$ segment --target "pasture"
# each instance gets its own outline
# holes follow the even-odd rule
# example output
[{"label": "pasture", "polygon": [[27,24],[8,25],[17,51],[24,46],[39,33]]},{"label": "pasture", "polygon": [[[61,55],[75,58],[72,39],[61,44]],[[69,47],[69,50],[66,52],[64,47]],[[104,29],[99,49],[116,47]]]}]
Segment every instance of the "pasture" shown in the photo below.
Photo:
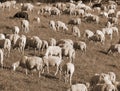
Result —
[{"label": "pasture", "polygon": [[[66,90],[69,86],[66,82],[65,84],[63,79],[59,80],[59,73],[55,78],[53,72],[55,72],[55,68],[50,68],[50,74],[47,74],[46,70],[45,73],[39,78],[37,73],[35,71],[34,74],[25,75],[25,70],[19,67],[16,72],[12,71],[11,66],[12,63],[17,61],[21,59],[21,54],[17,51],[19,50],[15,50],[11,49],[10,57],[4,57],[4,67],[2,70],[0,67],[0,91],[66,91]],[[108,72],[110,71],[115,72],[115,73],[117,77],[117,81],[120,81],[120,54],[114,53],[116,54],[110,55],[106,55],[106,51],[107,51],[111,44],[114,44],[118,42],[120,37],[113,34],[113,39],[111,42],[109,36],[106,36],[106,40],[104,45],[101,45],[101,43],[96,43],[92,41],[86,41],[87,47],[86,53],[82,54],[80,50],[76,50],[76,55],[74,63],[75,65],[75,72],[73,76],[72,83],[85,82],[89,82],[91,77],[96,73]],[[90,23],[82,21],[81,25],[78,26],[80,30],[81,34],[80,38],[72,36],[71,31],[72,25],[68,25],[69,30],[66,32],[63,31],[55,32],[49,27],[49,21],[52,20],[56,20],[54,21],[60,20],[66,23],[67,24],[69,20],[77,16],[69,15],[63,15],[57,16],[41,15],[37,15],[38,6],[34,7],[37,8],[32,12],[28,12],[29,16],[30,26],[30,32],[26,33],[22,32],[19,33],[28,36],[35,36],[33,35],[39,36],[40,39],[49,40],[49,38],[55,38],[56,40],[63,39],[73,39],[71,40],[76,41],[80,40],[85,41],[83,37],[84,31],[85,29],[89,29],[93,31],[94,33],[97,29],[101,29],[100,30],[104,27],[105,27],[106,19],[102,17],[100,17],[100,22],[101,23],[97,24],[93,22]],[[11,33],[11,28],[16,25],[20,27],[21,27],[21,19],[13,18],[12,18],[14,14],[18,11],[20,11],[20,9],[11,9],[10,11],[6,10],[4,11],[0,10],[0,33]],[[34,55],[34,51],[33,49],[27,50],[29,49],[25,49],[25,55]],[[34,21],[33,20],[35,16],[39,16],[41,20],[41,23],[39,24]],[[63,58],[65,62],[70,61],[66,58]],[[39,54],[44,54],[45,51],[44,51]],[[120,10],[120,6],[118,6],[118,10]],[[120,26],[118,26],[118,29],[120,29]],[[37,54],[37,56],[41,56],[39,55]]]}]

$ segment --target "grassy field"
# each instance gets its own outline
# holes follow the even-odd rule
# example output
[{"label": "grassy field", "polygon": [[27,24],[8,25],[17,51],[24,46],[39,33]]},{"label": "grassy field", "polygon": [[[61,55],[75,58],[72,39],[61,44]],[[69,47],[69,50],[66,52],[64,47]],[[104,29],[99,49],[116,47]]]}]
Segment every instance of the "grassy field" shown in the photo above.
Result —
[{"label": "grassy field", "polygon": [[[19,52],[16,50],[11,49],[11,53],[9,58],[4,57],[4,64],[5,68],[3,69],[0,68],[0,91],[66,91],[66,89],[70,86],[67,84],[65,84],[63,79],[59,80],[59,74],[55,77],[53,76],[53,72],[55,72],[55,68],[50,68],[50,74],[47,74],[47,72],[40,77],[42,78],[38,78],[38,74],[35,72],[32,76],[31,74],[27,75],[25,75],[25,70],[21,68],[18,68],[16,72],[13,72],[10,68],[12,63],[16,61],[20,60],[21,56]],[[96,73],[107,72],[111,71],[115,72],[118,82],[120,79],[120,54],[110,55],[106,55],[105,53],[111,44],[118,42],[119,38],[120,37],[113,34],[113,39],[111,42],[109,36],[106,36],[106,40],[105,45],[101,45],[100,43],[89,42],[85,42],[87,43],[87,51],[85,54],[81,54],[81,50],[76,50],[76,57],[74,62],[75,66],[75,73],[74,73],[72,82],[74,83],[90,81],[90,78]],[[30,16],[30,32],[26,34],[22,32],[19,33],[28,36],[33,36],[35,35],[40,37],[40,39],[44,39],[47,40],[52,37],[56,39],[57,40],[61,39],[66,38],[72,39],[73,41],[82,40],[84,41],[83,36],[84,30],[87,29],[92,29],[90,30],[95,31],[104,27],[105,27],[106,18],[100,18],[100,24],[96,25],[93,21],[92,23],[82,22],[83,23],[79,26],[81,33],[81,37],[77,38],[72,35],[71,34],[71,30],[72,26],[68,24],[69,30],[66,34],[62,31],[58,32],[53,32],[49,27],[49,23],[48,25],[49,20],[60,20],[66,23],[72,18],[76,17],[74,16],[65,15],[57,16],[50,16],[52,17],[45,15],[43,16],[39,15],[41,22],[42,23],[38,24],[32,20],[36,16],[38,16],[36,10],[33,12],[28,12]],[[12,9],[9,13],[6,9],[5,12],[4,12],[0,10],[0,33],[11,33],[11,28],[15,25],[19,26],[20,28],[20,23],[21,19],[13,19],[9,18],[12,17],[18,10]],[[25,50],[25,55],[31,55],[35,52],[32,50]],[[64,61],[68,62],[68,59],[64,58]],[[117,27],[120,29],[120,26]],[[39,56],[38,53],[37,56]]]}]

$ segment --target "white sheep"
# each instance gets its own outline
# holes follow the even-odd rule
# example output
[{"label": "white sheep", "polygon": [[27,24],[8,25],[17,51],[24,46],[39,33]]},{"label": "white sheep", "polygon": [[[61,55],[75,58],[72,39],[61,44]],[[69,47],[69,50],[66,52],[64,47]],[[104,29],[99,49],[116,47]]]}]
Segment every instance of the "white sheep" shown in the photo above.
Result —
[{"label": "white sheep", "polygon": [[64,30],[68,31],[68,26],[67,28],[66,24],[61,21],[57,21],[56,23],[56,27],[59,32],[60,27],[61,28]]},{"label": "white sheep", "polygon": [[49,46],[46,51],[45,56],[47,56],[52,55],[50,56],[54,55],[59,56],[61,59],[62,57],[62,51],[60,47],[58,46]]},{"label": "white sheep", "polygon": [[86,51],[87,46],[85,42],[81,41],[76,41],[75,49],[79,49],[83,52],[87,52]]},{"label": "white sheep", "polygon": [[119,32],[117,27],[111,27],[114,33],[115,31],[118,37],[119,33]]},{"label": "white sheep", "polygon": [[112,40],[113,31],[112,28],[102,28],[102,32],[103,32],[105,36],[105,34],[109,35],[111,40]]},{"label": "white sheep", "polygon": [[109,72],[107,73],[110,77],[111,82],[114,83],[116,82],[116,74],[113,72]]},{"label": "white sheep", "polygon": [[14,26],[13,33],[14,34],[19,34],[20,30],[18,26]]},{"label": "white sheep", "polygon": [[3,60],[4,54],[1,48],[0,51],[0,64],[3,69]]},{"label": "white sheep", "polygon": [[77,37],[78,37],[82,36],[80,35],[80,31],[78,27],[77,26],[73,26],[72,29],[72,34]]},{"label": "white sheep", "polygon": [[0,40],[0,48],[1,48],[5,49],[3,51],[6,51],[6,53],[4,52],[5,55],[7,55],[7,57],[9,57],[11,48],[11,41],[10,40],[6,38],[7,39]]},{"label": "white sheep", "polygon": [[50,38],[49,41],[49,45],[52,46],[56,46],[56,39],[54,38]]},{"label": "white sheep", "polygon": [[34,7],[31,3],[24,3],[23,5],[22,3],[21,10],[22,11],[32,11]]},{"label": "white sheep", "polygon": [[47,66],[47,71],[49,74],[49,66],[56,66],[56,68],[57,66],[56,71],[54,75],[56,76],[60,68],[59,67],[63,60],[59,57],[55,56],[44,56],[43,59],[45,66]]},{"label": "white sheep", "polygon": [[21,27],[22,31],[24,31],[26,33],[30,32],[29,31],[29,21],[27,20],[22,20],[21,23]]},{"label": "white sheep", "polygon": [[61,11],[57,8],[56,7],[52,7],[50,15],[56,15],[60,16]]},{"label": "white sheep", "polygon": [[15,71],[17,67],[21,66],[22,67],[26,69],[26,76],[28,74],[28,70],[36,69],[39,73],[39,78],[41,75],[42,70],[43,72],[43,64],[44,66],[42,58],[34,56],[29,57],[27,56],[23,56],[20,61],[18,61],[12,64],[13,71]]},{"label": "white sheep", "polygon": [[55,31],[56,31],[56,27],[55,22],[54,20],[50,20],[49,22],[50,28],[54,30]]},{"label": "white sheep", "polygon": [[65,84],[68,80],[69,77],[70,85],[72,84],[72,77],[75,70],[75,67],[73,63],[69,62],[67,63],[61,67],[60,73],[60,77],[61,79],[61,75],[62,71],[64,74]]},{"label": "white sheep", "polygon": [[[105,35],[102,31],[98,30],[96,30],[96,34],[100,37],[100,41],[103,45],[105,41]],[[99,39],[98,38],[98,40],[99,40]]]},{"label": "white sheep", "polygon": [[93,37],[94,35],[94,33],[90,30],[86,29],[84,35],[85,37],[86,35],[87,39],[89,39]]},{"label": "white sheep", "polygon": [[80,83],[82,84],[78,83],[77,84],[71,85],[72,86],[68,89],[66,90],[69,91],[88,91],[87,87],[85,86],[87,85]]},{"label": "white sheep", "polygon": [[48,48],[48,41],[44,40],[42,40],[42,52],[43,50]]},{"label": "white sheep", "polygon": [[81,23],[81,19],[79,18],[75,18],[73,19],[72,19],[67,23],[75,25],[80,25]]}]

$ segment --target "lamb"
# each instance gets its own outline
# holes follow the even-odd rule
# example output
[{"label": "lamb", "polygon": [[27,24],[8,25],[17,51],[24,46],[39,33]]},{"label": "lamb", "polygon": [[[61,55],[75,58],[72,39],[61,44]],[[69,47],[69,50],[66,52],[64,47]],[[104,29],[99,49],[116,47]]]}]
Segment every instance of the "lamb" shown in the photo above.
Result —
[{"label": "lamb", "polygon": [[60,77],[61,79],[61,74],[62,72],[66,74],[64,74],[65,84],[68,80],[69,77],[70,85],[72,84],[72,77],[75,70],[75,67],[73,63],[69,62],[67,63],[60,68]]},{"label": "lamb", "polygon": [[6,53],[4,52],[5,55],[7,55],[7,57],[9,57],[11,48],[11,41],[10,40],[6,38],[7,39],[0,40],[0,48],[1,48],[5,49],[3,51],[6,51]]},{"label": "lamb", "polygon": [[13,33],[13,34],[17,34],[21,31],[20,30],[18,26],[14,26]]},{"label": "lamb", "polygon": [[77,26],[73,26],[72,29],[72,34],[77,37],[80,37],[80,31],[78,27]]},{"label": "lamb", "polygon": [[22,31],[24,31],[26,33],[30,32],[29,31],[29,21],[27,20],[22,20],[21,23],[21,27]]},{"label": "lamb", "polygon": [[81,83],[82,84],[78,83],[77,84],[71,85],[71,87],[66,91],[88,91],[86,85]]},{"label": "lamb", "polygon": [[59,57],[55,56],[44,56],[43,59],[45,66],[47,66],[47,71],[49,74],[49,66],[56,66],[56,68],[57,66],[56,71],[54,75],[56,76],[60,68],[59,67],[63,60]]},{"label": "lamb", "polygon": [[47,56],[52,55],[50,56],[54,55],[58,56],[57,55],[61,58],[62,58],[62,51],[60,47],[58,46],[49,46],[46,51],[45,56]]},{"label": "lamb", "polygon": [[12,64],[13,71],[15,71],[17,67],[21,66],[22,67],[26,69],[26,76],[28,74],[28,70],[36,69],[38,71],[39,75],[40,78],[41,74],[42,70],[43,72],[43,62],[42,58],[35,56],[27,57],[29,56],[23,56],[20,61],[18,61]]},{"label": "lamb", "polygon": [[59,28],[63,28],[61,29],[68,31],[68,27],[65,25],[66,24],[60,21],[57,21],[56,23],[56,27],[59,32]]},{"label": "lamb", "polygon": [[0,51],[0,64],[3,69],[3,60],[4,54],[1,48]]},{"label": "lamb", "polygon": [[54,20],[50,20],[49,22],[50,28],[54,30],[55,31],[56,31],[56,27],[55,22]]},{"label": "lamb", "polygon": [[115,45],[111,45],[108,50],[107,53],[108,54],[116,52],[120,53],[120,44],[113,44]]},{"label": "lamb", "polygon": [[54,38],[50,38],[49,41],[49,45],[52,46],[56,46],[56,39]]}]

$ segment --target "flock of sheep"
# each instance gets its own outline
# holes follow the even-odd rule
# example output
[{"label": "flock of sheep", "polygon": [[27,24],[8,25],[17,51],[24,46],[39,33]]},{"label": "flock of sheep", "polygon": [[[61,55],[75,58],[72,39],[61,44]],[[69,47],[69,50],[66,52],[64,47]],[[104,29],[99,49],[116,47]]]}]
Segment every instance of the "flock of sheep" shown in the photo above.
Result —
[{"label": "flock of sheep", "polygon": [[[110,1],[107,5],[102,5],[101,3],[97,3],[88,5],[85,4],[81,1],[76,2],[72,1],[65,3],[57,2],[59,3],[45,5],[41,3],[36,3],[36,5],[40,8],[37,12],[38,16],[39,15],[58,16],[58,17],[64,14],[66,14],[69,16],[74,16],[76,17],[68,21],[68,24],[66,24],[62,21],[58,20],[59,21],[52,20],[48,21],[49,27],[53,32],[60,32],[60,31],[64,34],[66,34],[70,30],[68,26],[72,26],[71,33],[71,35],[75,36],[77,38],[81,38],[85,40],[83,41],[74,41],[71,39],[63,39],[57,40],[54,38],[49,38],[49,41],[40,39],[39,37],[35,35],[31,37],[32,36],[25,36],[26,33],[30,33],[30,27],[29,14],[26,12],[32,12],[35,10],[35,6],[33,4],[29,3],[20,3],[18,8],[16,1],[5,1],[7,2],[0,3],[0,8],[3,13],[7,8],[10,12],[11,8],[16,9],[20,8],[21,10],[22,11],[16,13],[13,17],[19,18],[23,18],[21,21],[21,27],[20,29],[17,25],[12,28],[12,32],[13,33],[9,34],[0,33],[0,62],[1,68],[4,68],[4,57],[9,57],[12,49],[18,49],[18,50],[22,56],[20,60],[13,63],[12,64],[12,69],[16,72],[16,68],[20,66],[26,70],[26,75],[28,74],[28,70],[31,70],[36,69],[37,72],[38,70],[39,78],[44,72],[46,67],[48,74],[49,72],[49,67],[52,66],[56,66],[56,72],[54,73],[55,77],[59,71],[60,75],[60,80],[63,73],[65,81],[66,83],[69,80],[71,87],[66,91],[89,91],[87,90],[94,91],[120,91],[120,83],[116,81],[116,75],[114,72],[110,72],[106,73],[96,74],[91,78],[91,82],[89,83],[82,84],[78,83],[79,84],[72,85],[72,77],[75,71],[75,67],[74,62],[75,61],[76,49],[81,49],[82,53],[86,53],[87,49],[87,44],[85,43],[89,41],[100,42],[101,46],[105,45],[106,39],[106,35],[110,36],[109,37],[112,42],[113,36],[114,31],[119,39],[119,29],[118,29],[120,12],[117,8],[118,7],[116,3],[114,1]],[[89,23],[89,22],[93,22],[97,25],[101,23],[100,17],[105,17],[107,20],[105,27],[101,28],[101,30],[96,30],[94,33],[91,29],[86,29],[82,36],[79,26],[80,26],[82,22]],[[45,52],[42,57],[34,56],[29,56],[25,55],[25,50],[26,48],[30,49],[31,48],[35,49],[34,50],[35,55],[37,49],[38,51],[39,56],[41,52],[45,51]],[[119,42],[115,44],[110,46],[106,52],[106,54],[116,52],[120,53],[120,41],[117,41]],[[40,17],[34,17],[33,21],[35,21],[39,24],[42,23],[40,19]],[[69,61],[64,64],[63,65],[64,59],[64,57],[67,57]],[[21,35],[20,32],[24,32]]]}]

